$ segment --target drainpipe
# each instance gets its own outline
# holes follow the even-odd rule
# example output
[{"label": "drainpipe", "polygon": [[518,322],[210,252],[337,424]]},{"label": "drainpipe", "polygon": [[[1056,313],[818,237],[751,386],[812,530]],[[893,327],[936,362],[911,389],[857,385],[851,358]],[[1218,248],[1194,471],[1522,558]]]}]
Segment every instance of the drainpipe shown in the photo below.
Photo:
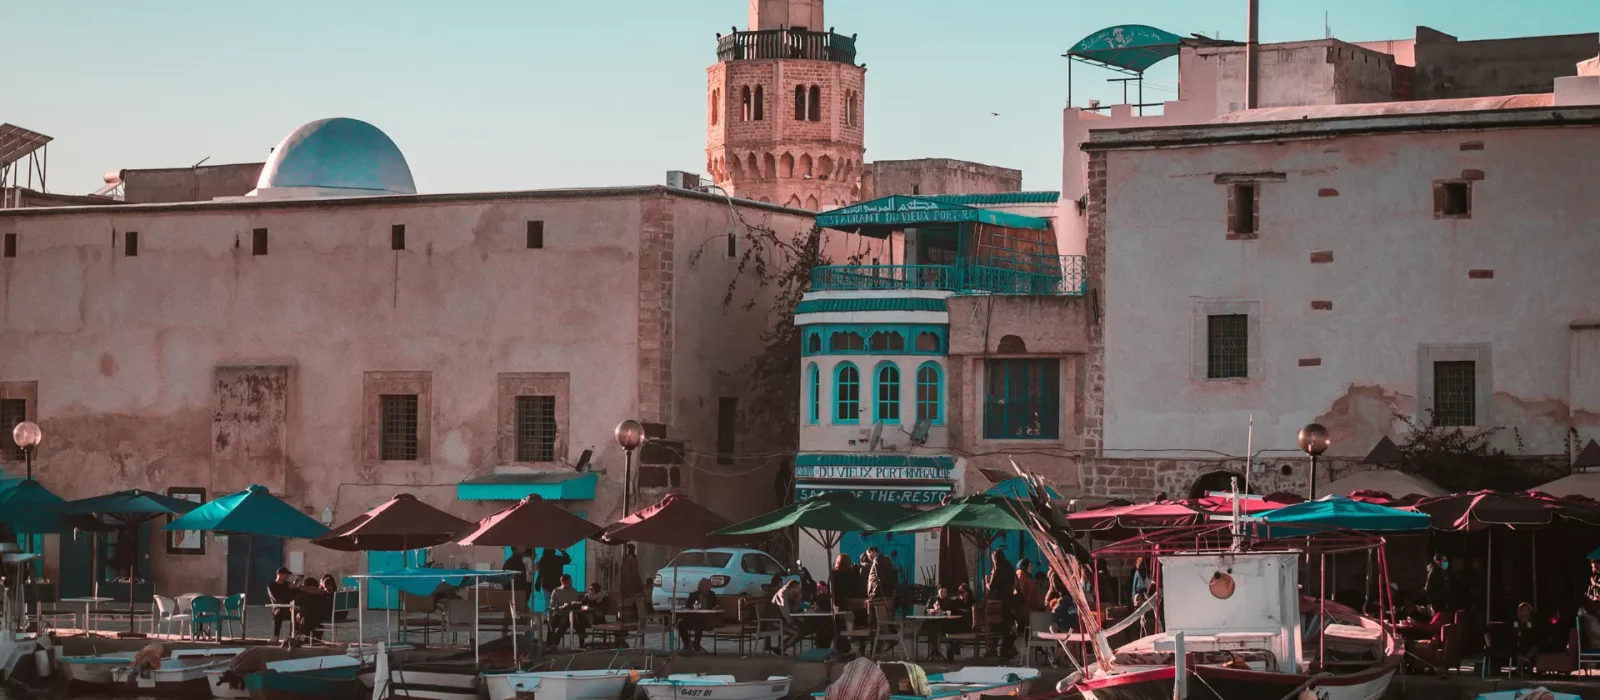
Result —
[{"label": "drainpipe", "polygon": [[1258,105],[1258,62],[1259,0],[1248,0],[1247,21],[1246,60],[1246,109],[1255,109]]}]

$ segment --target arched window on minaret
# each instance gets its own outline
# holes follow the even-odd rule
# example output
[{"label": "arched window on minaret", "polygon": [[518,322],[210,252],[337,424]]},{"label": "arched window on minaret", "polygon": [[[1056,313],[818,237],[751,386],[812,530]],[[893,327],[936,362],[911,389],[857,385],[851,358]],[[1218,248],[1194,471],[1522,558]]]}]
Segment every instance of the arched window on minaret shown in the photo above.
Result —
[{"label": "arched window on minaret", "polygon": [[752,96],[751,89],[746,85],[742,90],[741,96],[742,112],[742,120],[747,122],[752,120]]},{"label": "arched window on minaret", "polygon": [[808,103],[808,120],[814,122],[820,122],[822,119],[822,95],[820,86],[812,85],[810,89]]},{"label": "arched window on minaret", "polygon": [[719,121],[719,117],[721,106],[721,102],[720,89],[712,91],[711,102],[711,112],[710,117],[712,126],[716,126]]},{"label": "arched window on minaret", "polygon": [[754,92],[754,99],[753,112],[755,121],[764,121],[764,87],[757,85]]},{"label": "arched window on minaret", "polygon": [[805,121],[807,117],[806,96],[807,98],[806,86],[802,85],[798,85],[795,89],[795,121]]}]

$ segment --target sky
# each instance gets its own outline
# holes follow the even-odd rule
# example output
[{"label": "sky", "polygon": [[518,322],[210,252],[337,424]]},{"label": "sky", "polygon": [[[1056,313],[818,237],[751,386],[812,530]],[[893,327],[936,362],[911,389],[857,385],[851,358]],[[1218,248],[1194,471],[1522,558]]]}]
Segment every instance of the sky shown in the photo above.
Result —
[{"label": "sky", "polygon": [[[422,193],[664,183],[665,170],[705,170],[706,69],[715,59],[715,34],[746,23],[747,0],[432,0],[276,0],[269,2],[178,0],[108,3],[0,0],[6,27],[4,68],[0,70],[0,120],[50,135],[49,191],[91,193],[107,170],[260,161],[281,138],[303,122],[334,116],[361,118],[386,131],[404,151]],[[1090,32],[1118,24],[1147,24],[1184,35],[1196,32],[1242,40],[1246,0],[1122,0],[1092,3],[1073,0],[831,0],[826,21],[842,34],[858,34],[859,61],[868,67],[864,110],[868,160],[948,157],[1022,169],[1025,189],[1058,189],[1067,48]],[[1468,40],[1600,30],[1598,0],[1263,0],[1260,38],[1265,42],[1322,38],[1325,11],[1334,36],[1351,41],[1410,38],[1420,23]],[[1110,73],[1074,70],[1074,100],[1120,100],[1121,87],[1103,81]],[[1146,100],[1175,99],[1176,59],[1170,59],[1147,73]]]}]

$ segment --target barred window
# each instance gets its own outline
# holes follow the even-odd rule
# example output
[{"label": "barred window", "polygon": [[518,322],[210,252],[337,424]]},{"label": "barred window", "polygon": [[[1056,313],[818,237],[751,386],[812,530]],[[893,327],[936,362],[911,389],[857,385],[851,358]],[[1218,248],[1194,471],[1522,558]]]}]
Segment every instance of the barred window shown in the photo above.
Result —
[{"label": "barred window", "polygon": [[1434,424],[1441,426],[1474,426],[1476,422],[1476,369],[1474,361],[1437,361],[1433,363],[1434,381]]},{"label": "barred window", "polygon": [[987,364],[987,393],[984,412],[984,438],[991,439],[1058,439],[1061,406],[1060,379],[1060,361],[1056,359],[989,360]]},{"label": "barred window", "polygon": [[419,400],[417,394],[386,394],[380,396],[381,435],[380,440],[380,459],[386,461],[414,461],[418,459]]},{"label": "barred window", "polygon": [[554,396],[517,396],[515,402],[516,462],[554,462],[557,435],[556,400]]},{"label": "barred window", "polygon": [[1207,379],[1248,378],[1248,316],[1244,314],[1208,315],[1207,322]]}]

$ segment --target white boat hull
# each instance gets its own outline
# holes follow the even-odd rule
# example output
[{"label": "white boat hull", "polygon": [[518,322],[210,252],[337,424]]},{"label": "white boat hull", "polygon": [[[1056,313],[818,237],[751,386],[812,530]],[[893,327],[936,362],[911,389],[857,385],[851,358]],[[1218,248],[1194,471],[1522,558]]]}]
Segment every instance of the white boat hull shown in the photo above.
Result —
[{"label": "white boat hull", "polygon": [[77,657],[63,657],[58,661],[63,673],[70,682],[95,686],[109,686],[113,681],[113,673],[116,669],[130,667],[134,658],[133,652]]},{"label": "white boat hull", "polygon": [[779,676],[757,681],[734,681],[731,676],[704,676],[697,674],[675,674],[666,678],[641,681],[639,687],[645,691],[649,700],[776,700],[788,696],[792,680],[786,676]]},{"label": "white boat hull", "polygon": [[373,688],[372,700],[380,700],[392,696],[401,696],[431,700],[481,700],[479,676],[475,674],[428,671],[397,670],[389,675],[386,693],[385,684],[379,683],[374,674],[364,674],[361,678],[363,684]]},{"label": "white boat hull", "polygon": [[649,677],[649,672],[622,669],[609,670],[536,672],[495,674],[484,674],[483,679],[490,700],[513,700],[521,693],[535,693],[538,700],[615,700],[635,673],[642,677]]}]

